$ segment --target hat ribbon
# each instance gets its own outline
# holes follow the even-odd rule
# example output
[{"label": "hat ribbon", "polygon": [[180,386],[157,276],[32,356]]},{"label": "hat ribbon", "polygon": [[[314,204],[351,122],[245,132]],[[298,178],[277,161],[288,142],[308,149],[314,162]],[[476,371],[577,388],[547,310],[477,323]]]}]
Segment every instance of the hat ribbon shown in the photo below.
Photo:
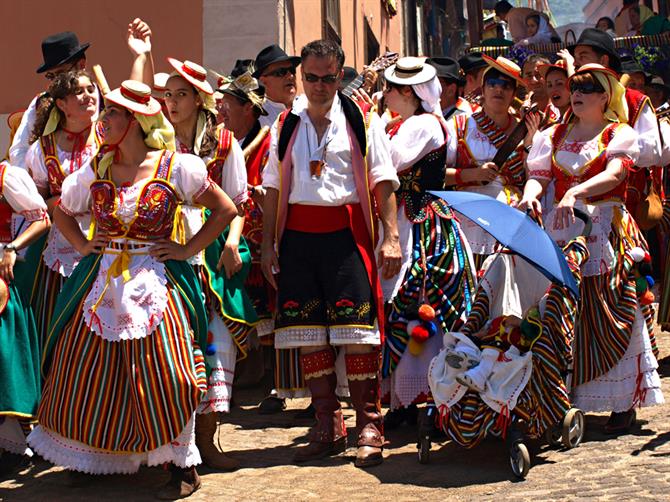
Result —
[{"label": "hat ribbon", "polygon": [[199,81],[203,82],[206,80],[206,76],[199,72],[189,67],[185,64],[182,64],[181,70],[182,69],[185,73]]},{"label": "hat ribbon", "polygon": [[148,104],[150,100],[150,95],[141,95],[134,92],[124,87],[120,87],[120,91],[123,96],[131,100],[141,104]]}]

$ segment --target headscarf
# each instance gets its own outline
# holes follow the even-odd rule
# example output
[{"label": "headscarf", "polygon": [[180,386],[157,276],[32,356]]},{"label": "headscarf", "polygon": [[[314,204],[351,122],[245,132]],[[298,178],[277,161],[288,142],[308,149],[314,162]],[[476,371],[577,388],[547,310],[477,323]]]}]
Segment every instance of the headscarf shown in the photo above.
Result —
[{"label": "headscarf", "polygon": [[411,85],[411,87],[420,100],[422,108],[427,112],[441,115],[440,98],[442,90],[438,77],[433,77],[432,79],[424,83]]},{"label": "headscarf", "polygon": [[[139,124],[145,136],[144,141],[149,148],[156,149],[164,149],[172,151],[176,150],[175,139],[175,133],[173,127],[165,117],[162,112],[149,116],[134,112],[133,115]],[[118,160],[118,149],[119,143],[112,145],[105,145],[106,151],[98,165],[98,173],[100,177],[104,176],[108,168],[114,161]],[[121,141],[125,138],[126,131]],[[128,128],[131,126],[129,122]]]},{"label": "headscarf", "polygon": [[[591,67],[588,72],[596,78],[599,83],[603,88],[608,96],[608,104],[605,113],[605,118],[610,121],[615,122],[628,123],[628,108],[625,96],[625,88],[614,75],[613,73],[601,66],[600,69]],[[596,67],[601,65],[592,65]]]}]

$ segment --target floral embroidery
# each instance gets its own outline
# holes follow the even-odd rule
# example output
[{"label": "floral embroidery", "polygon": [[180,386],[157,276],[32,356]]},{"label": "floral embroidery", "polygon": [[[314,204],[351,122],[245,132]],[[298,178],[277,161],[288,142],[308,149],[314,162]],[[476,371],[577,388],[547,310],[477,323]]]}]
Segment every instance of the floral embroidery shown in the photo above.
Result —
[{"label": "floral embroidery", "polygon": [[299,303],[291,300],[288,300],[283,304],[282,309],[283,310],[282,315],[294,318],[298,316],[300,312],[299,307]]}]

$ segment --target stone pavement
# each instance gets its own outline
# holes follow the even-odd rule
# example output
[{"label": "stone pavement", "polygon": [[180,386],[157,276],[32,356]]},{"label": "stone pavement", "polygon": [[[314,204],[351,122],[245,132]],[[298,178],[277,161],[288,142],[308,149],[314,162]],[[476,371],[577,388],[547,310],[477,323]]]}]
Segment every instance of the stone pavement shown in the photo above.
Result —
[{"label": "stone pavement", "polygon": [[[492,438],[473,450],[464,450],[452,444],[433,445],[430,465],[420,465],[417,460],[414,429],[389,432],[390,447],[385,451],[386,460],[383,465],[365,471],[353,467],[350,450],[340,458],[328,459],[306,466],[291,466],[292,447],[305,440],[309,424],[295,422],[295,410],[306,407],[308,400],[292,400],[286,412],[272,416],[259,416],[254,408],[260,394],[251,392],[238,392],[239,404],[220,427],[220,443],[245,467],[234,473],[216,473],[200,468],[204,486],[188,501],[238,500],[365,500],[369,499],[402,501],[422,499],[445,500],[559,500],[574,499],[611,500],[670,500],[670,405],[638,410],[638,424],[630,434],[617,438],[609,438],[599,432],[606,419],[605,414],[588,414],[585,442],[577,448],[567,451],[552,449],[539,442],[530,444],[532,467],[525,481],[516,480],[510,470],[507,450],[503,442]],[[156,489],[168,479],[168,473],[158,468],[144,468],[134,476],[107,476],[96,478],[84,485],[74,488],[63,471],[41,460],[34,466],[25,468],[12,478],[0,481],[0,500],[7,501],[130,501],[151,500]],[[657,333],[661,350],[660,369],[666,399],[670,398],[670,335]],[[353,433],[354,417],[348,408],[346,423]]]}]

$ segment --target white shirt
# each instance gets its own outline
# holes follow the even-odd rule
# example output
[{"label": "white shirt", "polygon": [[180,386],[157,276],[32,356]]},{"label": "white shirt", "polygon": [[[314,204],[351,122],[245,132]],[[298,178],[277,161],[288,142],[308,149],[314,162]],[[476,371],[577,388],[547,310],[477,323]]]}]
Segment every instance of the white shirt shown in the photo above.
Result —
[{"label": "white shirt", "polygon": [[663,145],[660,165],[665,166],[670,164],[670,122],[666,119],[660,121],[660,131],[663,138]]},{"label": "white shirt", "polygon": [[397,171],[402,172],[413,165],[429,153],[441,147],[445,141],[444,131],[439,118],[432,114],[425,113],[418,115],[414,115],[405,120],[391,140],[390,145],[391,158]]},{"label": "white shirt", "polygon": [[[289,203],[325,206],[334,206],[358,203],[359,199],[356,189],[353,173],[351,148],[346,119],[338,96],[336,95],[326,118],[330,120],[330,125],[320,141],[307,112],[307,99],[297,99],[291,112],[300,118],[291,155],[293,169],[290,190]],[[376,114],[372,114],[370,124],[367,130],[367,162],[370,191],[381,181],[391,181],[394,190],[400,187],[395,168],[390,157],[388,140],[381,121]],[[271,131],[271,144],[268,162],[263,172],[263,187],[279,189],[279,170],[277,124],[274,124]],[[313,179],[310,171],[309,158],[326,160],[320,177]]]},{"label": "white shirt", "polygon": [[639,157],[636,163],[637,167],[649,167],[660,164],[661,147],[658,123],[655,113],[647,101],[639,113],[635,124],[630,124],[638,134],[637,142],[639,147]]},{"label": "white shirt", "polygon": [[288,108],[282,103],[277,102],[273,101],[266,97],[263,103],[263,107],[268,114],[267,116],[260,116],[259,119],[262,127],[272,127],[281,112]]},{"label": "white shirt", "polygon": [[9,149],[9,156],[10,164],[17,167],[26,168],[25,159],[27,153],[30,146],[29,140],[36,118],[36,107],[37,101],[41,94],[38,94],[30,103],[27,110],[24,113],[15,134],[11,145]]}]

